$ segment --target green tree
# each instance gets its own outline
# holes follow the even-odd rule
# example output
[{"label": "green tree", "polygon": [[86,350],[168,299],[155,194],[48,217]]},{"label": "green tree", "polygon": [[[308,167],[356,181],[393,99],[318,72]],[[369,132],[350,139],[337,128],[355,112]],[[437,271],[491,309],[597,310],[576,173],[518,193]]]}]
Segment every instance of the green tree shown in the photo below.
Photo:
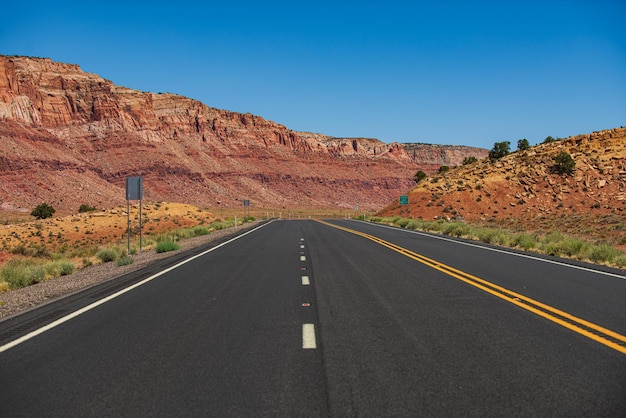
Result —
[{"label": "green tree", "polygon": [[44,219],[52,217],[55,212],[55,209],[51,206],[46,203],[43,203],[39,205],[31,212],[31,216],[33,216],[38,219]]},{"label": "green tree", "polygon": [[472,156],[468,157],[465,157],[462,163],[462,165],[468,165],[477,162],[478,160],[476,157]]},{"label": "green tree", "polygon": [[555,137],[549,136],[544,139],[543,144],[546,144],[551,143],[556,141]]},{"label": "green tree", "polygon": [[440,168],[438,170],[439,173],[442,174],[448,172],[450,168],[448,167],[450,166],[440,166]]},{"label": "green tree", "polygon": [[519,139],[517,145],[518,150],[526,150],[530,149],[530,145],[528,140],[524,138],[525,139]]},{"label": "green tree", "polygon": [[489,156],[490,160],[494,161],[503,157],[510,153],[510,141],[503,141],[494,143],[494,147],[489,152]]},{"label": "green tree", "polygon": [[555,169],[557,173],[562,174],[567,174],[572,175],[575,169],[575,162],[569,153],[562,151],[555,158]]},{"label": "green tree", "polygon": [[414,176],[414,179],[416,183],[418,183],[423,180],[427,177],[427,174],[423,171],[419,170]]}]

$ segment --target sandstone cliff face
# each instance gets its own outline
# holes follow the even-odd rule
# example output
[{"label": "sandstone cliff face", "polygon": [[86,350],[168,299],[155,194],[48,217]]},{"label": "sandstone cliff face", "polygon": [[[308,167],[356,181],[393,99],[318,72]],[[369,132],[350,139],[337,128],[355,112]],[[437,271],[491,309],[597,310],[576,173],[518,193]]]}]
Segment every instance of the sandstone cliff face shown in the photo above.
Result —
[{"label": "sandstone cliff face", "polygon": [[425,144],[419,144],[407,143],[402,145],[411,160],[421,165],[427,173],[436,171],[442,166],[454,167],[461,165],[466,157],[474,157],[479,160],[485,159],[490,151],[480,148],[464,146],[449,146]]},{"label": "sandstone cliff face", "polygon": [[143,175],[147,199],[185,202],[208,207],[241,205],[243,199],[249,199],[258,207],[352,207],[357,204],[366,209],[377,209],[413,186],[413,174],[421,168],[419,160],[408,154],[401,145],[366,139],[331,139],[320,135],[299,133],[261,117],[211,108],[198,101],[172,94],[146,93],[118,86],[96,75],[83,72],[77,65],[63,64],[46,59],[0,56],[0,209],[30,209],[44,200],[62,211],[75,211],[82,202],[104,208],[124,204],[124,181],[127,176]]}]

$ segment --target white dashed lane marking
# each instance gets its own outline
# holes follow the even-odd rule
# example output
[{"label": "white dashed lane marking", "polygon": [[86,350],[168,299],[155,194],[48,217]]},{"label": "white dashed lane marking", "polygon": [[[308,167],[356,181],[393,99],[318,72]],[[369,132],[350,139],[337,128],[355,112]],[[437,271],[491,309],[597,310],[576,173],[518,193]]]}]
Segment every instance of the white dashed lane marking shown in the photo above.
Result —
[{"label": "white dashed lane marking", "polygon": [[310,285],[310,281],[309,276],[302,276],[302,285],[306,286],[309,285]]},{"label": "white dashed lane marking", "polygon": [[315,349],[317,348],[315,332],[315,328],[314,324],[308,323],[302,324],[302,349]]}]

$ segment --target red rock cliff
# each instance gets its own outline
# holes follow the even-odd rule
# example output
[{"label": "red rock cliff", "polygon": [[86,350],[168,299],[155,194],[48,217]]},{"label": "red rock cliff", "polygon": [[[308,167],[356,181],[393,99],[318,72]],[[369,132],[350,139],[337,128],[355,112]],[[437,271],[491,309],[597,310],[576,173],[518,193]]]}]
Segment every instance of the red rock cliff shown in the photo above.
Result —
[{"label": "red rock cliff", "polygon": [[422,166],[398,144],[385,144],[378,140],[352,139],[331,140],[327,137],[299,133],[260,117],[211,108],[198,101],[177,95],[146,93],[118,86],[94,74],[85,73],[76,65],[65,64],[46,59],[0,56],[0,204],[4,209],[29,208],[45,200],[61,210],[75,211],[81,203],[106,207],[124,204],[124,177],[135,175],[143,175],[147,199],[187,202],[203,206],[235,206],[249,198],[255,206],[276,207],[352,207],[356,203],[367,209],[378,209],[413,186],[412,176]]}]

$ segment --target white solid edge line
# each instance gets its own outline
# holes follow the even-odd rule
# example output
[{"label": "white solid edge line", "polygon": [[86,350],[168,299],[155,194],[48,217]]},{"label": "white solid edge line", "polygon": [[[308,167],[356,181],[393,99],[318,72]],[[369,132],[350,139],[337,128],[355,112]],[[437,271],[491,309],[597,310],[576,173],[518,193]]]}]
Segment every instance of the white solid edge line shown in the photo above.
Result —
[{"label": "white solid edge line", "polygon": [[[626,276],[589,268],[565,263],[559,261],[541,258],[525,254],[522,254],[502,249],[492,248],[480,245],[456,240],[432,234],[430,234],[418,231],[395,228],[390,226],[373,223],[365,222],[366,224],[401,231],[403,232],[416,234],[464,245],[482,249],[530,259],[558,265],[571,268],[613,277],[626,280]],[[357,221],[361,223],[365,221]]]},{"label": "white solid edge line", "polygon": [[308,323],[302,324],[302,349],[315,349],[317,348],[314,324]]},{"label": "white solid edge line", "polygon": [[6,351],[39,335],[79,316],[109,301],[151,281],[199,257],[203,256],[217,249],[259,229],[273,222],[273,220],[233,238],[210,249],[182,261],[145,279],[91,304],[52,322],[23,336],[4,345],[0,346],[0,353]]},{"label": "white solid edge line", "polygon": [[309,276],[302,276],[302,285],[310,285],[310,281]]}]

